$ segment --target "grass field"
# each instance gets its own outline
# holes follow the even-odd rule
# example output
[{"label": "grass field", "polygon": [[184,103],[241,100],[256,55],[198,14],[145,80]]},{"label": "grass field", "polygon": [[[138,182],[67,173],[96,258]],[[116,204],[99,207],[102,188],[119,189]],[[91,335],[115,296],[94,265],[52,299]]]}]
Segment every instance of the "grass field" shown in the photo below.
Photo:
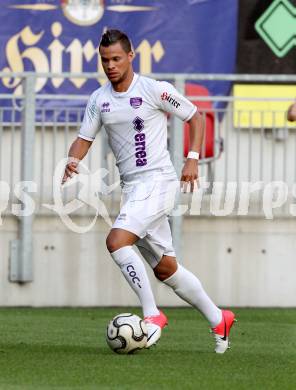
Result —
[{"label": "grass field", "polygon": [[[214,342],[206,323],[199,314],[190,309],[165,309],[169,319],[169,327],[164,330],[162,339],[155,348],[142,351],[134,355],[115,355],[105,343],[105,330],[107,322],[116,314],[132,309],[114,308],[106,309],[0,309],[0,389],[119,389],[249,389],[296,389],[296,309],[235,309],[238,321],[232,332],[232,348],[222,356],[213,353]],[[140,314],[139,309],[133,309],[133,313]]]}]

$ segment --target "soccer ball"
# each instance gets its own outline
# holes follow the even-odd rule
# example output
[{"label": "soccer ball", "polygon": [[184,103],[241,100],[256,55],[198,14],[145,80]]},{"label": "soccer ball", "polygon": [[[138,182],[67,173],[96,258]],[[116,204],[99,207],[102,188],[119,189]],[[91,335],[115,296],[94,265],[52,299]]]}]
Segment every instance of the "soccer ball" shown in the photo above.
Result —
[{"label": "soccer ball", "polygon": [[106,341],[110,348],[115,352],[121,354],[129,354],[134,352],[140,349],[145,348],[147,341],[147,330],[145,322],[138,316],[130,313],[123,313],[114,317],[110,322],[107,327]]}]

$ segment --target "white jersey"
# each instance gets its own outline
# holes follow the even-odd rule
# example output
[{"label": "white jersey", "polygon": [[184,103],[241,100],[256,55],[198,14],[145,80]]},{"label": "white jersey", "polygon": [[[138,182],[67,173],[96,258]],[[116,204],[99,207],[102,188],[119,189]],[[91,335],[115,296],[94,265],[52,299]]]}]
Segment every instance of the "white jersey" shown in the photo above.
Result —
[{"label": "white jersey", "polygon": [[145,77],[134,74],[133,81],[126,92],[115,92],[110,81],[92,93],[87,105],[82,125],[78,136],[86,140],[93,141],[100,128],[104,126],[108,136],[109,144],[114,154],[121,178],[124,182],[134,176],[146,172],[161,171],[169,178],[176,179],[176,174],[167,149],[167,113],[172,113],[182,120],[187,121],[193,116],[197,108],[188,99],[183,96],[168,82],[161,82]]}]

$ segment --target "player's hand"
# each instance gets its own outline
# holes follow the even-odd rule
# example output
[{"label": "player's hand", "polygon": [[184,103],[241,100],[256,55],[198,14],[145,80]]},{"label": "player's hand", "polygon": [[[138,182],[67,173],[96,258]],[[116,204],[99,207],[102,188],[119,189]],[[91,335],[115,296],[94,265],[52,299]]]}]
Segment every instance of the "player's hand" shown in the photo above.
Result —
[{"label": "player's hand", "polygon": [[187,159],[187,160],[183,168],[181,175],[181,181],[180,179],[181,185],[181,191],[186,193],[187,191],[188,186],[190,186],[190,192],[192,193],[194,189],[194,182],[199,180],[198,179],[198,160],[194,159]]},{"label": "player's hand", "polygon": [[62,184],[64,184],[69,178],[73,177],[74,174],[78,174],[79,172],[77,166],[78,168],[79,161],[71,161],[69,162],[68,162],[65,168],[64,177],[63,175]]}]

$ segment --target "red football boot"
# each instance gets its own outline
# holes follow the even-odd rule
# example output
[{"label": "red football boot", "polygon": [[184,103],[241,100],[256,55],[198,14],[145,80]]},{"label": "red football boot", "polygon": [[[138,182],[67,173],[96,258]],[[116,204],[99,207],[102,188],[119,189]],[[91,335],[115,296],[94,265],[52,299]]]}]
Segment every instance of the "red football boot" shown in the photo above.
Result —
[{"label": "red football boot", "polygon": [[235,316],[233,312],[229,310],[222,310],[222,319],[219,325],[218,324],[215,328],[211,328],[215,338],[216,344],[215,352],[218,353],[223,354],[229,348],[229,336],[231,328],[235,320]]},{"label": "red football boot", "polygon": [[168,323],[167,317],[166,317],[162,311],[161,312],[160,310],[159,315],[153,316],[148,316],[144,318],[145,323],[146,323],[148,335],[146,347],[147,348],[157,343],[157,342],[161,336],[161,331]]}]

